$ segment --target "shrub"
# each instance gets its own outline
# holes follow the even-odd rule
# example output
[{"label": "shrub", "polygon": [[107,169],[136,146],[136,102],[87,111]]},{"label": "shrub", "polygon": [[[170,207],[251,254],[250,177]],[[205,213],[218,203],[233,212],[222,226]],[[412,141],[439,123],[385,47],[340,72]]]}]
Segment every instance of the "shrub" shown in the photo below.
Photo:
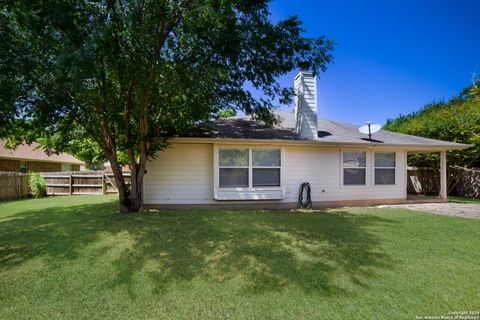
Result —
[{"label": "shrub", "polygon": [[35,172],[31,172],[33,173],[30,173],[29,182],[29,186],[31,190],[32,194],[35,198],[39,198],[47,196],[46,195],[46,181],[44,177],[40,174]]}]

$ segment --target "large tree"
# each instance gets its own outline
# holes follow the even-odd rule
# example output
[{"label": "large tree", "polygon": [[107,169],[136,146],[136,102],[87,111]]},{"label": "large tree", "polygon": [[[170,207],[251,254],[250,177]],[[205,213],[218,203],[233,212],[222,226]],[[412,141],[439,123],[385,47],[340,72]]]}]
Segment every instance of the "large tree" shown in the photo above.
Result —
[{"label": "large tree", "polygon": [[[388,119],[384,127],[386,130],[398,132],[430,138],[462,143],[473,144],[473,147],[466,150],[449,151],[448,156],[448,164],[469,167],[480,167],[480,101],[473,90],[477,87],[473,86],[463,90],[459,95],[447,101],[434,102],[426,105],[419,110],[407,115],[401,115],[394,119]],[[430,154],[417,154],[409,156],[409,164],[416,166],[439,166],[439,155],[434,153]]]},{"label": "large tree", "polygon": [[[139,211],[142,201],[142,187],[146,161],[167,146],[168,139],[187,130],[227,109],[241,110],[271,125],[275,121],[271,112],[277,102],[288,103],[293,93],[291,88],[282,87],[277,80],[279,76],[296,69],[309,69],[315,72],[324,71],[332,59],[333,42],[324,37],[308,38],[302,36],[301,21],[295,16],[275,23],[271,21],[267,0],[100,0],[94,1],[18,0],[5,3],[0,9],[1,28],[0,32],[2,65],[7,64],[9,75],[1,79],[0,102],[5,114],[0,114],[7,130],[3,130],[3,135],[18,137],[20,131],[12,129],[25,128],[23,139],[30,140],[42,137],[56,150],[68,150],[73,138],[84,137],[96,143],[111,163],[119,193],[121,212]],[[131,186],[126,184],[120,168],[120,155],[126,158],[131,171]],[[245,88],[247,84],[262,93],[261,98],[257,98]],[[79,134],[72,138],[72,132]]]}]

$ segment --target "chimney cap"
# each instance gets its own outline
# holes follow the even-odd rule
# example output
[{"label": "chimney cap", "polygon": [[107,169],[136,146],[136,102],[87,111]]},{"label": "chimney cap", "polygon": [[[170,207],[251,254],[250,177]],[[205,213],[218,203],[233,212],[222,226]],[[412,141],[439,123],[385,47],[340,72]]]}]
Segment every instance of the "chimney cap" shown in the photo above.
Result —
[{"label": "chimney cap", "polygon": [[296,79],[302,75],[314,76],[314,73],[311,71],[306,71],[302,70],[295,76],[295,80]]}]

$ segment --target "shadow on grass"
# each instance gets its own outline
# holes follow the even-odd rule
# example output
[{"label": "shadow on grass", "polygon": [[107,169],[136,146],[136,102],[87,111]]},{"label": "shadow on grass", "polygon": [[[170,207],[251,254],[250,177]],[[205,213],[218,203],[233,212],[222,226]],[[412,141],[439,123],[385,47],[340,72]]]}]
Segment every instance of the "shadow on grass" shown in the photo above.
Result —
[{"label": "shadow on grass", "polygon": [[[377,216],[354,214],[342,211],[313,213],[309,214],[283,211],[242,211],[208,210],[168,211],[130,215],[114,214],[116,205],[112,203],[75,206],[19,213],[9,219],[0,220],[0,270],[8,270],[36,258],[45,259],[51,269],[61,268],[64,261],[78,259],[82,263],[94,264],[101,259],[107,261],[108,251],[117,248],[121,252],[108,262],[114,273],[110,286],[127,286],[131,295],[135,297],[135,275],[140,273],[150,279],[157,293],[163,293],[172,282],[191,280],[198,277],[210,282],[219,283],[230,281],[239,282],[240,290],[248,294],[274,290],[281,291],[283,286],[294,285],[305,291],[327,296],[344,293],[345,282],[360,286],[368,286],[368,281],[377,276],[379,269],[391,268],[394,260],[381,250],[381,239],[372,232],[371,227],[394,222]],[[91,248],[87,255],[84,248]]]}]

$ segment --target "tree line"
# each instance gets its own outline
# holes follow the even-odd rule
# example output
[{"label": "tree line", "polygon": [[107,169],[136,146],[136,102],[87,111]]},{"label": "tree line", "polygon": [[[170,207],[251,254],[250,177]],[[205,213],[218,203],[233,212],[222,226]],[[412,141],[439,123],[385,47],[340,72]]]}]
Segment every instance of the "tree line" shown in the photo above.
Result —
[{"label": "tree line", "polygon": [[[463,89],[461,93],[447,101],[433,102],[426,105],[419,110],[407,115],[401,115],[394,119],[388,119],[384,127],[385,130],[420,136],[428,138],[475,145],[468,150],[448,151],[448,161],[450,165],[456,165],[466,167],[480,167],[480,92],[476,85]],[[438,166],[438,154],[417,154],[409,157],[409,165],[418,166]]]}]

